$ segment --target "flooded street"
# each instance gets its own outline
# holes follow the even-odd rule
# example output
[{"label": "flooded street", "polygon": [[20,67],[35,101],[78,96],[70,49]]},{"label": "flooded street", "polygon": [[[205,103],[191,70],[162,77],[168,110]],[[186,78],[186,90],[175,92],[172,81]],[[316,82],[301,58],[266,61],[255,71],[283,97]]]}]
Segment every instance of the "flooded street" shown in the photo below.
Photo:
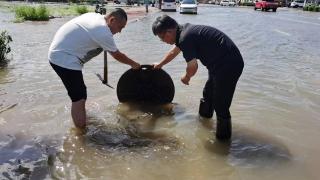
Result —
[{"label": "flooded street", "polygon": [[[187,87],[179,81],[185,70],[186,64],[181,54],[163,69],[171,75],[175,85],[176,91],[173,104],[159,107],[142,106],[127,104],[119,104],[115,90],[108,88],[100,82],[94,73],[103,73],[103,54],[86,63],[83,73],[88,92],[87,111],[89,121],[88,130],[84,136],[75,131],[70,114],[70,101],[60,80],[48,64],[47,52],[52,39],[57,29],[71,18],[58,18],[45,22],[12,23],[14,15],[0,11],[0,30],[7,30],[12,37],[12,59],[7,69],[0,69],[0,179],[88,179],[122,179],[126,180],[151,179],[157,180],[168,179],[204,180],[215,179],[253,180],[262,179],[300,180],[302,179],[315,180],[319,178],[320,153],[320,110],[320,14],[300,11],[295,9],[279,8],[276,13],[256,11],[250,8],[232,8],[213,6],[201,6],[197,15],[182,15],[177,12],[166,13],[181,23],[189,23],[211,25],[225,32],[239,48],[245,61],[244,71],[239,81],[231,109],[233,120],[233,134],[231,142],[222,144],[215,140],[215,118],[207,122],[199,121],[198,112],[199,100],[202,95],[202,89],[207,79],[207,72],[204,66],[199,66],[199,70]],[[121,34],[114,36],[119,49],[142,64],[151,64],[159,61],[172,46],[163,43],[152,34],[151,25],[155,18],[164,12],[157,12],[137,21],[130,22]],[[130,67],[115,61],[109,54],[109,83],[115,87],[120,77]]]}]

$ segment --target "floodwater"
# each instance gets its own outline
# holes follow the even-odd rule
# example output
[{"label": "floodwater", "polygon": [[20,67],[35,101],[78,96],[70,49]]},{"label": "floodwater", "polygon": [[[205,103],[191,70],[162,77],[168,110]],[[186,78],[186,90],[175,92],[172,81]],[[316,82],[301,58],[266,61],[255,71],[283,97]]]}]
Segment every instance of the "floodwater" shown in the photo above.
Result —
[{"label": "floodwater", "polygon": [[[47,51],[54,34],[60,26],[71,18],[52,19],[48,22],[27,22],[16,24],[11,22],[13,15],[0,11],[0,28],[8,31],[13,36],[11,61],[7,69],[0,69],[0,179],[128,179],[132,180],[145,179],[192,179],[196,180],[217,179],[242,179],[246,180],[265,179],[297,180],[304,179],[319,179],[320,127],[320,32],[320,14],[282,8],[275,13],[258,11],[248,8],[223,8],[215,6],[200,6],[198,15],[181,15],[177,12],[167,13],[182,23],[188,22],[215,26],[230,36],[239,47],[245,60],[245,66],[243,74],[239,81],[231,109],[233,120],[233,136],[230,143],[218,143],[214,137],[215,127],[215,118],[208,121],[199,121],[198,112],[199,98],[208,75],[202,65],[188,87],[179,82],[186,65],[181,55],[163,69],[171,75],[176,87],[176,92],[173,104],[160,107],[126,104],[119,104],[115,91],[101,84],[95,73],[103,73],[103,55],[99,56],[87,63],[84,69],[84,77],[88,92],[87,108],[89,123],[87,133],[81,136],[74,128],[70,115],[70,103],[62,84],[49,65],[47,59]],[[151,25],[156,16],[163,14],[159,12],[137,21],[129,23],[122,33],[115,36],[119,49],[143,64],[149,64],[160,61],[164,53],[172,47],[161,42],[152,34]],[[111,85],[116,86],[118,79],[130,67],[118,63],[109,56],[109,81]]]}]

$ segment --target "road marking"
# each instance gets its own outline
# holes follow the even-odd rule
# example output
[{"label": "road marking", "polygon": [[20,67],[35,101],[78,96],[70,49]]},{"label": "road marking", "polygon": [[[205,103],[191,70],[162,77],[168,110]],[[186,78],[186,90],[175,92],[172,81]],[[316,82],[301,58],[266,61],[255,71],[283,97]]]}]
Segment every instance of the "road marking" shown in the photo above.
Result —
[{"label": "road marking", "polygon": [[293,22],[301,23],[313,25],[320,26],[320,24],[319,23],[315,23],[306,21],[298,20],[289,19],[289,18],[282,17],[276,16],[278,17],[271,17],[277,19],[285,20]]},{"label": "road marking", "polygon": [[274,29],[274,31],[287,36],[291,36],[292,35],[288,33],[277,29]]}]

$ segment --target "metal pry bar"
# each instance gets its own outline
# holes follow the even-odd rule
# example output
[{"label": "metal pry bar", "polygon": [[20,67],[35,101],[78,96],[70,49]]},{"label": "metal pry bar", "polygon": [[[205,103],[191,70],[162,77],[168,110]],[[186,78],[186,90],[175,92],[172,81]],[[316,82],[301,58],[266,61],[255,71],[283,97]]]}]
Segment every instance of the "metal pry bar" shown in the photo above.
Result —
[{"label": "metal pry bar", "polygon": [[99,79],[100,79],[102,83],[113,89],[115,89],[109,84],[108,83],[108,70],[107,57],[107,53],[108,52],[104,51],[104,78],[102,78],[100,74],[96,74]]},{"label": "metal pry bar", "polygon": [[102,83],[113,89],[115,88],[113,87],[105,81],[103,79],[101,75],[97,73],[96,74],[96,75]]}]

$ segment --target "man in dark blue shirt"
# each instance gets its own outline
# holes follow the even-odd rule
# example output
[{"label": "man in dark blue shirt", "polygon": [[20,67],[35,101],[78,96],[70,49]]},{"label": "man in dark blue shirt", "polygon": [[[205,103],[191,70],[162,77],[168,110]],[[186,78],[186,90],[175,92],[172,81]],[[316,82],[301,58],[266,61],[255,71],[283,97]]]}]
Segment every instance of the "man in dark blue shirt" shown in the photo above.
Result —
[{"label": "man in dark blue shirt", "polygon": [[200,116],[207,118],[211,118],[215,110],[217,118],[216,135],[217,139],[222,140],[230,140],[232,132],[230,108],[237,82],[242,72],[244,65],[242,57],[239,50],[230,38],[222,32],[215,28],[209,26],[188,24],[180,25],[172,18],[167,15],[162,15],[156,19],[152,26],[153,33],[157,36],[164,42],[175,46],[167,54],[159,64],[155,64],[153,68],[160,68],[171,61],[182,51],[187,64],[186,73],[181,79],[184,84],[188,85],[191,78],[196,73],[198,68],[197,59],[208,69],[208,79],[203,90],[203,97],[200,101],[200,105],[199,112]]}]

